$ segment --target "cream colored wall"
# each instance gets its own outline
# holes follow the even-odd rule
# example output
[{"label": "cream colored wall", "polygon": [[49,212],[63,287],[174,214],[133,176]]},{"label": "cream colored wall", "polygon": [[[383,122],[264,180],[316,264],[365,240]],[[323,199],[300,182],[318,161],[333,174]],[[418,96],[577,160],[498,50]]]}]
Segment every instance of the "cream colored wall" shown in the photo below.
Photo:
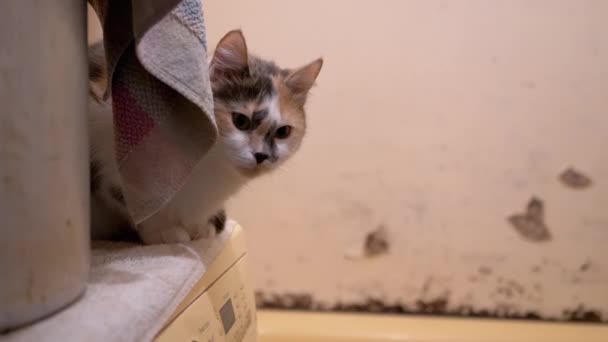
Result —
[{"label": "cream colored wall", "polygon": [[[223,0],[205,2],[210,47],[229,29],[243,28],[250,49],[287,66],[297,66],[322,55],[326,61],[309,106],[309,133],[301,152],[283,170],[250,186],[232,203],[231,214],[247,227],[258,287],[267,294],[308,293],[328,306],[377,298],[386,303],[399,303],[416,312],[426,303],[439,303],[441,311],[462,312],[464,307],[500,314],[535,312],[544,317],[565,317],[563,311],[583,305],[584,310],[608,311],[608,211],[608,159],[602,148],[608,145],[608,1],[432,1],[420,0],[346,1]],[[507,216],[521,211],[533,194],[545,202],[547,225],[554,239],[539,244],[525,240],[506,222]],[[390,253],[375,258],[352,260],[344,255],[380,224],[387,227],[390,238]],[[588,190],[576,191],[561,185],[556,176],[569,165],[589,173],[595,183]]]},{"label": "cream colored wall", "polygon": [[[249,186],[230,206],[230,213],[246,227],[258,287],[266,294],[304,293],[326,308],[340,303],[362,303],[373,297],[386,304],[400,304],[412,311],[429,310],[457,313],[486,310],[496,315],[535,313],[543,317],[565,318],[572,309],[605,315],[608,308],[608,213],[605,209],[608,203],[608,158],[601,148],[608,145],[608,2],[568,0],[466,1],[387,0],[372,2],[337,0],[330,1],[226,0],[204,2],[210,47],[229,29],[243,28],[250,49],[285,66],[297,66],[322,55],[326,60],[309,105],[309,130],[303,149],[284,169]],[[525,241],[506,221],[507,216],[520,211],[534,194],[546,203],[546,223],[554,239],[543,243]],[[390,252],[372,259],[346,257],[361,244],[367,233],[382,224],[388,229]],[[577,191],[564,187],[556,178],[569,165],[590,174],[594,182],[588,190]]]},{"label": "cream colored wall", "polygon": [[97,41],[102,38],[102,34],[99,20],[93,9],[90,5],[87,5],[87,37],[89,44]]}]

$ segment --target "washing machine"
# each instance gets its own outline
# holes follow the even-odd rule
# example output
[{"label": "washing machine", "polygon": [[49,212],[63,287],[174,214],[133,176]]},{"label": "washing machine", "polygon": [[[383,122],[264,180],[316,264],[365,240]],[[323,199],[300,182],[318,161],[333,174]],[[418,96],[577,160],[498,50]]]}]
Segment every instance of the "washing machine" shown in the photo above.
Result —
[{"label": "washing machine", "polygon": [[193,288],[182,303],[177,308],[166,325],[156,337],[156,342],[220,342],[255,341],[257,334],[257,323],[254,291],[244,236],[241,227],[237,225],[221,253],[213,262],[205,274]]}]

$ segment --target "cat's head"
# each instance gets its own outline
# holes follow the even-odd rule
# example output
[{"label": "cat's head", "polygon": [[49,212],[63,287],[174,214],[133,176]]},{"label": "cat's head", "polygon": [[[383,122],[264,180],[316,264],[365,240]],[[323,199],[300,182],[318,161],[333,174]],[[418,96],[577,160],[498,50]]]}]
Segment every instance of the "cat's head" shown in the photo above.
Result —
[{"label": "cat's head", "polygon": [[324,61],[319,59],[296,69],[282,69],[272,62],[264,60],[249,54],[242,31],[236,30],[228,33],[219,41],[210,64],[210,73],[215,105],[215,116],[220,135],[219,141],[236,169],[246,176],[254,176],[273,169],[289,158],[298,150],[306,130],[305,105],[309,91],[314,84]]}]

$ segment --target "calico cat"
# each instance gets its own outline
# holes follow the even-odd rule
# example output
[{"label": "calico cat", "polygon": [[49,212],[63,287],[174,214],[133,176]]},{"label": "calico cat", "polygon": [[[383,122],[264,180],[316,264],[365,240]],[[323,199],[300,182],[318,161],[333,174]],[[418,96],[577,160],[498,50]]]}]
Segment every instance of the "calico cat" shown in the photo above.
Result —
[{"label": "calico cat", "polygon": [[[226,219],[223,203],[249,181],[274,170],[292,156],[299,148],[306,131],[306,116],[304,108],[310,91],[322,67],[324,61],[320,58],[297,69],[281,69],[274,63],[249,54],[242,31],[236,30],[228,33],[220,40],[209,65],[210,78],[214,97],[214,114],[219,131],[218,141],[196,167],[188,181],[172,200],[151,217],[135,228],[145,244],[185,242],[222,229]],[[91,177],[93,238],[109,238],[114,233],[106,227],[118,227],[121,223],[129,225],[115,156],[111,104],[102,100],[100,96],[106,82],[103,48],[99,44],[90,48],[90,75],[89,128],[91,140]]]}]

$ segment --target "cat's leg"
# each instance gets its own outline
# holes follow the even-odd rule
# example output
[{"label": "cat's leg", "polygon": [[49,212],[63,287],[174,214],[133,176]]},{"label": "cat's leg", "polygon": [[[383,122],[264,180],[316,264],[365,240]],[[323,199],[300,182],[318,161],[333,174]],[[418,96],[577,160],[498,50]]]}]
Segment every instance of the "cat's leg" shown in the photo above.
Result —
[{"label": "cat's leg", "polygon": [[161,234],[164,243],[183,243],[191,241],[191,238],[187,231],[181,227],[175,226],[168,229],[163,230]]},{"label": "cat's leg", "polygon": [[191,241],[191,238],[185,228],[177,225],[156,225],[146,222],[139,225],[137,229],[140,236],[144,244],[152,245],[153,244],[159,244],[182,243]]},{"label": "cat's leg", "polygon": [[227,218],[226,213],[224,209],[220,209],[214,216],[209,219],[209,223],[213,226],[216,234],[219,234],[224,230]]},{"label": "cat's leg", "polygon": [[226,221],[225,209],[221,209],[204,223],[205,224],[197,225],[195,230],[197,233],[195,238],[201,238],[205,239],[212,238],[221,233],[224,229]]},{"label": "cat's leg", "polygon": [[196,231],[194,239],[207,239],[214,238],[216,235],[215,231],[215,227],[209,222],[207,222],[196,226]]},{"label": "cat's leg", "polygon": [[174,226],[169,228],[161,229],[154,229],[138,228],[138,232],[144,244],[151,245],[158,244],[162,244],[183,243],[191,241],[190,235],[188,234],[186,230],[181,227]]}]

